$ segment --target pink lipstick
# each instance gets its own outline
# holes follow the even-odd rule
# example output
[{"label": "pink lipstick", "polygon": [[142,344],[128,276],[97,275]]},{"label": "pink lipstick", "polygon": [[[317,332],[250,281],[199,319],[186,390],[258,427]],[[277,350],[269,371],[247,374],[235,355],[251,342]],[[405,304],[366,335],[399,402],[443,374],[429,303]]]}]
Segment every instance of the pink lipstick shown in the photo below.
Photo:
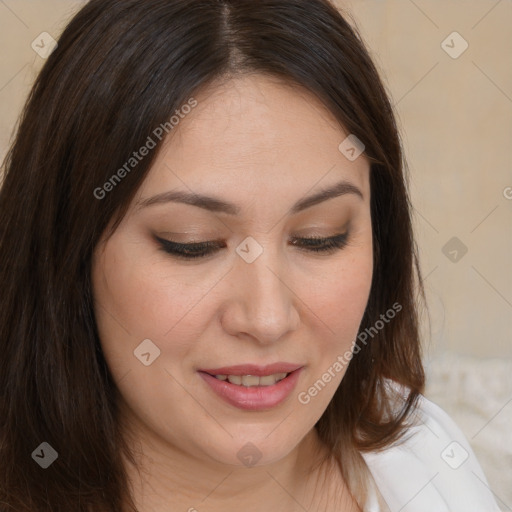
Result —
[{"label": "pink lipstick", "polygon": [[279,405],[286,400],[296,386],[303,366],[291,363],[275,363],[265,366],[246,364],[210,369],[202,369],[198,372],[214,393],[231,405],[244,410],[261,411],[270,409]]}]

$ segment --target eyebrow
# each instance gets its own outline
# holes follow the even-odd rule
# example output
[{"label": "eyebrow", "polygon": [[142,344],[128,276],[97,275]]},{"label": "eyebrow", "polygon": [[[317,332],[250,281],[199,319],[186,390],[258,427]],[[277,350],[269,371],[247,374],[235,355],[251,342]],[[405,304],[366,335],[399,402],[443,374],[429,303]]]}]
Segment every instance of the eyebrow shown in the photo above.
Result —
[{"label": "eyebrow", "polygon": [[[225,213],[231,215],[238,215],[241,211],[240,207],[215,197],[180,191],[168,191],[143,200],[138,203],[139,208],[144,208],[152,205],[173,202],[183,203],[194,206],[213,212]],[[347,181],[344,180],[329,187],[323,189],[301,199],[293,205],[287,214],[294,215],[306,209],[330,199],[349,194],[354,194],[365,200],[361,190]]]}]

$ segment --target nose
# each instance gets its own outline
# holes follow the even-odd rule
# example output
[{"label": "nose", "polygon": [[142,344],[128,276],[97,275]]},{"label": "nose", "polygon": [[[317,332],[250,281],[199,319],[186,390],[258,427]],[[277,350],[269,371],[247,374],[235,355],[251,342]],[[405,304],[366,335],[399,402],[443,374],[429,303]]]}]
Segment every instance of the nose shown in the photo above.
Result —
[{"label": "nose", "polygon": [[221,322],[225,331],[234,336],[248,336],[263,344],[272,344],[299,327],[300,319],[298,307],[300,300],[294,291],[290,271],[278,256],[271,255],[267,249],[251,264],[238,257],[228,277],[229,281],[229,292],[222,315]]}]

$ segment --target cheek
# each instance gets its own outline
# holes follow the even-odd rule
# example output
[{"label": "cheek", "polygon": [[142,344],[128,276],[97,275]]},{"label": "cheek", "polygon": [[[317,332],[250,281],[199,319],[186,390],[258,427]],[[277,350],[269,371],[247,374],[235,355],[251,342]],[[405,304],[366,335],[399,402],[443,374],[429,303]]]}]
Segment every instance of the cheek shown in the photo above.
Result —
[{"label": "cheek", "polygon": [[306,296],[309,307],[315,312],[322,323],[327,335],[322,338],[324,344],[337,348],[348,346],[355,340],[368,300],[371,286],[373,270],[373,257],[371,249],[362,248],[345,259],[341,259],[339,264],[329,268],[328,274],[316,277],[315,282],[309,289]]},{"label": "cheek", "polygon": [[313,416],[317,418],[324,412],[343,378],[352,358],[352,350],[368,300],[372,281],[373,260],[371,251],[362,250],[353,258],[348,258],[338,265],[331,268],[331,272],[320,280],[316,279],[315,291],[309,293],[308,297],[314,313],[316,329],[311,338],[313,344],[308,351],[311,356],[310,368],[305,376],[304,384],[297,394],[298,402]]},{"label": "cheek", "polygon": [[[166,265],[162,265],[161,256],[158,262],[134,251],[121,251],[119,245],[112,244],[103,254],[93,269],[93,284],[97,325],[105,356],[114,366],[131,367],[136,361],[133,352],[145,339],[151,339],[163,354],[172,351],[171,358],[182,357],[188,348],[187,340],[199,334],[200,322],[194,316],[207,283],[198,284],[186,282]],[[172,346],[164,341],[169,338],[173,339]]]}]

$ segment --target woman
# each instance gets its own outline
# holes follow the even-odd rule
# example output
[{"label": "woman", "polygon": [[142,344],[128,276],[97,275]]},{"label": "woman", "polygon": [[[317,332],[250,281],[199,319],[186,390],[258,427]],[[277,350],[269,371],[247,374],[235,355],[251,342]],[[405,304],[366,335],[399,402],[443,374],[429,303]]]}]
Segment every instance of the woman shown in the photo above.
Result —
[{"label": "woman", "polygon": [[0,199],[2,305],[1,309],[1,502],[4,510],[37,511],[300,510],[321,511],[499,511],[466,439],[447,415],[421,395],[424,388],[416,300],[422,291],[412,233],[400,142],[389,100],[359,36],[327,0],[144,0],[91,0],[69,23],[34,85],[7,161]]}]

